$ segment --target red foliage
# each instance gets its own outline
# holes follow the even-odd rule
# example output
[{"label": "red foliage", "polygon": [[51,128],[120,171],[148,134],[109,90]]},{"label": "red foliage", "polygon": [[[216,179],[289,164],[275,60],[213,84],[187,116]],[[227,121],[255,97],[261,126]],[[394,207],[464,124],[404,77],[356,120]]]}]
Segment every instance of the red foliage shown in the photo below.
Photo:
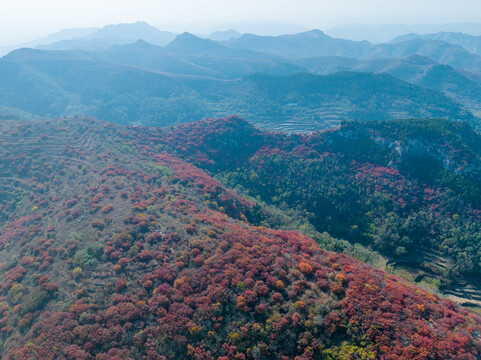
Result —
[{"label": "red foliage", "polygon": [[91,226],[100,230],[103,230],[105,227],[105,222],[99,219],[95,219],[91,222]]},{"label": "red foliage", "polygon": [[115,287],[116,285],[116,291],[119,292],[120,292],[126,288],[126,281],[122,279],[118,279],[116,282]]},{"label": "red foliage", "polygon": [[113,211],[114,207],[112,204],[108,204],[103,207],[102,208],[100,211],[102,213],[109,213]]},{"label": "red foliage", "polygon": [[[20,218],[0,230],[2,250],[8,242],[19,253],[4,267],[5,284],[0,286],[0,340],[6,349],[0,349],[5,360],[22,359],[138,359],[155,360],[178,359],[323,359],[323,351],[342,342],[369,349],[376,359],[389,360],[414,359],[477,359],[481,357],[481,319],[404,281],[345,256],[323,251],[314,241],[294,231],[276,231],[250,225],[246,219],[253,205],[198,168],[158,149],[173,146],[178,153],[197,157],[196,162],[224,161],[227,166],[235,166],[237,159],[223,159],[237,148],[236,143],[247,144],[240,158],[247,158],[260,149],[271,151],[262,134],[236,118],[180,126],[175,133],[157,129],[122,128],[89,120],[71,126],[86,126],[94,138],[87,140],[105,152],[86,151],[82,154],[73,145],[67,148],[70,163],[65,163],[63,150],[58,162],[64,168],[51,170],[78,173],[75,156],[82,156],[96,166],[86,169],[87,175],[104,182],[90,185],[90,191],[80,182],[96,210],[107,196],[115,204],[116,218],[108,225],[87,212],[83,221],[67,223],[63,213],[67,199],[62,198],[63,177],[41,178],[41,183],[49,183],[52,203],[59,202],[40,217]],[[16,290],[28,296],[36,294],[29,288],[37,275],[39,288],[48,294],[44,310],[20,316],[9,301],[16,294],[8,292],[14,283],[23,283]],[[317,135],[289,136],[283,149],[294,148],[296,153],[311,156],[318,154]],[[366,169],[367,175],[356,180],[369,183],[382,176],[398,177],[397,173],[381,168]],[[82,278],[72,279],[67,275],[82,261],[87,253]],[[111,138],[130,146],[130,151],[117,152],[107,145]],[[144,159],[151,169],[154,163],[163,175],[138,170]],[[42,238],[52,219],[56,226],[47,239]],[[203,152],[199,144],[219,144]],[[373,191],[381,191],[384,184],[377,180]],[[92,239],[97,229],[104,231]],[[401,208],[403,199],[395,198]],[[59,297],[51,296],[59,288]],[[116,228],[123,219],[123,228]],[[239,129],[246,133],[236,136]]]}]

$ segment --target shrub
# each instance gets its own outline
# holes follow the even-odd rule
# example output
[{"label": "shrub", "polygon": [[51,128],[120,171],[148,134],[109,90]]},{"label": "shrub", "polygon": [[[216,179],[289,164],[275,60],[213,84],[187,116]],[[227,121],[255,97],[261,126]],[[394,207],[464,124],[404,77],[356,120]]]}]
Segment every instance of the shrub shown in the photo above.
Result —
[{"label": "shrub", "polygon": [[77,278],[78,276],[79,278],[82,274],[83,273],[82,268],[78,267],[77,267],[72,271],[72,275]]},{"label": "shrub", "polygon": [[105,222],[99,219],[95,219],[91,222],[91,226],[100,230],[103,230],[105,227]]},{"label": "shrub", "polygon": [[122,279],[118,279],[116,282],[116,291],[119,292],[120,292],[126,288],[126,281],[125,281]]},{"label": "shrub", "polygon": [[108,204],[104,206],[100,211],[102,213],[106,213],[104,214],[112,212],[114,209],[113,205],[112,204]]},{"label": "shrub", "polygon": [[41,309],[49,299],[48,292],[43,290],[39,287],[33,287],[23,301],[21,305],[19,310],[19,314],[23,316],[24,315]]}]

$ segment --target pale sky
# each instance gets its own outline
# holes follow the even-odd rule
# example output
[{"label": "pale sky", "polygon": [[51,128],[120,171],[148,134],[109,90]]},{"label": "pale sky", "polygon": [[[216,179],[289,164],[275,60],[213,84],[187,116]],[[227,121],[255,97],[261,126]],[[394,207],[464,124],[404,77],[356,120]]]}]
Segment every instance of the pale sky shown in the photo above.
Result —
[{"label": "pale sky", "polygon": [[242,22],[250,21],[257,22],[274,22],[294,24],[307,28],[318,28],[322,29],[352,23],[384,24],[389,23],[413,23],[476,22],[481,22],[481,0],[299,0],[128,0],[0,0],[0,45],[10,44],[39,38],[62,29],[78,27],[100,27],[110,24],[140,21],[145,21],[164,30],[174,29],[179,32],[179,23],[188,27],[207,27],[209,23]]}]

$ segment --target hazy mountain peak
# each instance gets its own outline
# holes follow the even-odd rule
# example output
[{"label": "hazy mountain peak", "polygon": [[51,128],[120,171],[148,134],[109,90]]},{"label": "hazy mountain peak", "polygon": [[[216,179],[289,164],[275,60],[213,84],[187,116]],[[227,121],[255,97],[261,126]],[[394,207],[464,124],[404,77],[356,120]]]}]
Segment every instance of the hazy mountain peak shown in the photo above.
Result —
[{"label": "hazy mountain peak", "polygon": [[212,40],[219,41],[227,41],[234,38],[238,38],[242,36],[242,34],[234,29],[229,29],[231,30],[219,31],[213,32],[208,38]]},{"label": "hazy mountain peak", "polygon": [[127,23],[115,24],[107,25],[93,34],[92,33],[92,37],[98,38],[105,37],[117,36],[121,35],[131,37],[136,37],[139,33],[143,34],[148,33],[152,34],[162,32],[157,28],[152,26],[147,23],[142,21],[139,21],[134,23]]},{"label": "hazy mountain peak", "polygon": [[404,58],[403,59],[404,62],[415,65],[433,65],[437,64],[437,62],[431,58],[424,56],[423,56],[415,54],[408,56]]},{"label": "hazy mountain peak", "polygon": [[443,41],[450,44],[460,46],[471,53],[478,54],[480,53],[481,45],[481,36],[476,36],[470,35],[460,32],[450,32],[443,31],[435,33],[425,34],[412,33],[396,37],[390,42],[394,44],[409,40],[416,39],[420,39],[436,41]]},{"label": "hazy mountain peak", "polygon": [[420,36],[419,34],[415,33],[409,33],[399,36],[396,37],[389,42],[391,43],[397,43],[410,40],[419,38]]},{"label": "hazy mountain peak", "polygon": [[187,32],[180,33],[182,34],[177,35],[176,40],[179,39],[198,39],[202,40],[201,38],[191,33],[186,31]]},{"label": "hazy mountain peak", "polygon": [[41,46],[42,49],[57,50],[106,50],[112,47],[113,45],[133,43],[138,40],[142,39],[149,43],[162,46],[166,45],[175,38],[176,34],[169,32],[160,31],[159,29],[144,22],[139,21],[135,23],[128,23],[108,25],[97,31],[83,37],[77,37]]},{"label": "hazy mountain peak", "polygon": [[136,41],[142,39],[150,43],[164,46],[166,45],[175,38],[176,34],[170,32],[162,31],[155,27],[143,21],[132,23],[125,23],[108,25],[88,36],[80,39],[86,40],[97,39],[95,40],[109,41],[112,45],[117,44],[123,44]]},{"label": "hazy mountain peak", "polygon": [[142,39],[140,39],[133,43],[127,44],[118,44],[114,45],[109,49],[112,50],[150,50],[163,49],[157,45],[153,44]]},{"label": "hazy mountain peak", "polygon": [[172,42],[168,44],[166,48],[176,51],[194,50],[198,51],[211,50],[225,49],[225,46],[212,40],[208,39],[203,39],[192,34],[188,32],[184,32],[176,37]]},{"label": "hazy mountain peak", "polygon": [[[298,36],[299,35],[312,37],[313,38],[319,38],[323,37],[328,38],[330,37],[327,35],[322,31],[318,29],[313,29],[296,35]],[[296,36],[295,34],[294,36]]]}]

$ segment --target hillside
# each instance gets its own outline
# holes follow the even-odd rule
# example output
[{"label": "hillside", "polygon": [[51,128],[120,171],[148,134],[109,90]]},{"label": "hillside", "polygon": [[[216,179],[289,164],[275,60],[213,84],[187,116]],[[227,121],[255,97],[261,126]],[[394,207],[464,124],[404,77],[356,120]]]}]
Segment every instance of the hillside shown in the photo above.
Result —
[{"label": "hillside", "polygon": [[158,45],[165,46],[177,36],[173,32],[160,31],[159,29],[144,22],[140,22],[133,23],[108,25],[82,36],[74,36],[57,41],[51,41],[54,39],[45,39],[44,44],[35,46],[37,48],[47,50],[108,50],[112,45],[129,44],[141,40]]},{"label": "hillside", "polygon": [[252,34],[245,34],[237,38],[231,39],[225,43],[233,48],[246,49],[261,51],[279,56],[290,58],[297,58],[319,56],[337,56],[360,57],[373,46],[366,41],[360,42],[333,38],[325,34],[319,30],[313,30],[305,32],[291,35],[269,36],[263,36]]},{"label": "hillside", "polygon": [[436,33],[426,34],[419,35],[421,34],[412,33],[404,35],[397,37],[390,42],[395,43],[404,41],[421,38],[422,39],[439,40],[444,41],[448,43],[458,45],[462,47],[468,51],[475,54],[480,54],[481,48],[481,36],[475,36],[466,34],[459,32],[440,32]]},{"label": "hillside", "polygon": [[412,55],[417,55],[431,58],[441,64],[449,65],[455,68],[464,69],[478,74],[481,70],[481,57],[466,50],[461,46],[437,39],[421,38],[421,37],[401,39],[395,42],[378,44],[374,45],[366,41],[356,41],[334,38],[329,36],[318,30],[291,35],[286,35],[274,37],[245,34],[239,38],[230,40],[224,43],[234,48],[264,51],[270,54],[294,59],[332,56],[354,58],[366,60],[371,59],[400,58]]},{"label": "hillside", "polygon": [[481,88],[480,83],[476,77],[471,73],[467,73],[456,69],[448,65],[442,65],[438,63],[430,58],[417,55],[412,55],[402,58],[391,58],[362,60],[353,58],[337,57],[319,57],[299,59],[296,63],[311,72],[317,74],[325,75],[345,71],[367,72],[380,73],[387,73],[403,81],[419,86],[439,91],[451,98],[456,102],[470,109],[479,111],[481,108]]},{"label": "hillside", "polygon": [[[167,129],[125,127],[90,119],[77,118],[46,121],[1,121],[0,198],[0,356],[4,359],[295,359],[335,359],[351,357],[370,359],[478,359],[481,355],[481,318],[403,280],[346,256],[320,249],[315,241],[296,231],[274,230],[258,225],[271,220],[266,208],[234,192],[194,164],[199,164],[212,171],[220,167],[230,172],[245,161],[262,163],[262,156],[279,156],[290,151],[293,155],[323,162],[335,161],[336,151],[329,155],[323,149],[339,136],[351,138],[352,128],[309,136],[291,136],[262,132],[239,118],[219,119]],[[465,125],[443,123],[445,128],[462,135],[467,147],[476,138]],[[412,135],[408,127],[400,133],[388,132],[402,140]],[[381,135],[388,124],[382,122],[376,129]],[[234,151],[240,155],[236,160],[228,156]],[[429,131],[431,127],[421,122],[419,126]],[[453,137],[452,146],[460,145]]]},{"label": "hillside", "polygon": [[[460,106],[439,92],[414,86],[388,75],[350,72],[343,72],[332,75],[320,76],[308,74],[297,74],[281,77],[254,75],[244,78],[245,87],[252,89],[248,94],[257,94],[253,99],[245,99],[245,104],[255,104],[260,102],[258,109],[245,106],[246,112],[231,110],[232,113],[238,113],[249,119],[261,118],[265,120],[268,129],[298,131],[302,129],[306,131],[319,130],[336,127],[344,120],[385,120],[417,117],[434,118],[462,119],[475,123],[477,122],[470,112]],[[238,101],[243,99],[242,93],[232,98]],[[305,124],[307,118],[311,123]]]},{"label": "hillside", "polygon": [[[318,231],[311,236],[322,242],[320,233],[327,232],[335,237],[348,240],[352,245],[361,244],[376,250],[414,275],[411,280],[428,281],[434,289],[463,291],[461,284],[469,284],[479,290],[472,300],[481,301],[479,277],[481,260],[479,256],[480,244],[477,234],[480,228],[481,186],[479,179],[481,168],[481,137],[467,125],[440,120],[398,120],[387,122],[347,123],[335,131],[305,135],[262,135],[243,131],[240,138],[232,136],[232,130],[220,131],[206,122],[179,126],[169,142],[185,156],[203,168],[212,172],[226,184],[270,205],[295,213],[297,227],[308,224]],[[270,226],[279,226],[276,222],[266,222]],[[224,146],[225,138],[233,139]]]},{"label": "hillside", "polygon": [[[29,112],[31,118],[43,118],[80,115],[89,115],[123,124],[137,123],[153,126],[168,126],[203,118],[213,118],[237,114],[263,128],[293,132],[303,132],[336,127],[344,120],[376,120],[418,117],[428,118],[443,117],[454,120],[478,121],[469,111],[439,92],[414,86],[387,75],[348,73],[320,76],[298,72],[300,67],[269,58],[247,60],[236,55],[236,51],[209,40],[201,39],[186,34],[164,49],[141,41],[129,46],[117,46],[106,52],[18,50],[0,60],[0,75],[3,81],[0,85],[0,105],[8,109],[4,116],[23,116]],[[196,60],[178,55],[185,46],[194,49],[198,44],[203,51]],[[231,60],[220,57],[215,61],[207,55],[220,47],[232,56]],[[239,78],[227,81],[222,75],[227,68],[234,69]],[[204,49],[205,41],[213,47],[210,52]],[[268,69],[271,74],[251,74]],[[181,74],[165,73],[176,71]]]}]

